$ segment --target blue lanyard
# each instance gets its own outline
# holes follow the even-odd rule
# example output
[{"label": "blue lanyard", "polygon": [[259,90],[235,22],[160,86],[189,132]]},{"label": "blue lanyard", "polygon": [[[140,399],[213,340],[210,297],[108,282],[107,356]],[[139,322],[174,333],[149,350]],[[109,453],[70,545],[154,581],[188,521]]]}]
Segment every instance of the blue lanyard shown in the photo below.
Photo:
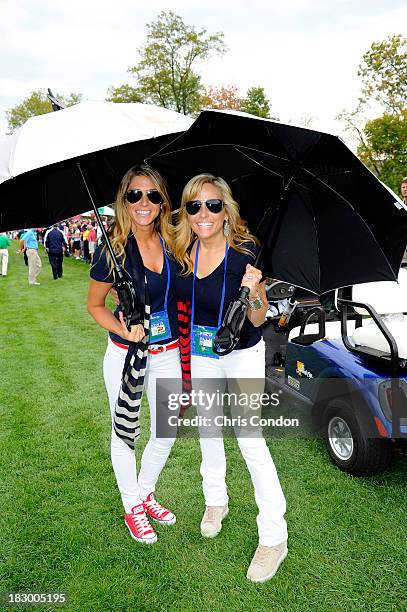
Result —
[{"label": "blue lanyard", "polygon": [[[220,327],[221,323],[225,296],[226,282],[227,260],[228,258],[228,243],[226,242],[224,263],[223,282],[221,300],[218,318],[218,328]],[[195,291],[195,284],[196,274],[198,262],[198,257],[200,245],[200,241],[198,239],[195,258],[194,264],[193,279],[192,295],[191,314],[191,329],[193,328],[194,322],[194,313]]]},{"label": "blue lanyard", "polygon": [[165,250],[163,241],[161,237],[162,236],[159,236],[161,244],[163,251],[164,260],[166,265],[167,273],[167,281],[165,297],[164,304],[164,311],[168,312],[167,311],[167,304],[169,291],[170,283],[170,269],[169,260]]}]

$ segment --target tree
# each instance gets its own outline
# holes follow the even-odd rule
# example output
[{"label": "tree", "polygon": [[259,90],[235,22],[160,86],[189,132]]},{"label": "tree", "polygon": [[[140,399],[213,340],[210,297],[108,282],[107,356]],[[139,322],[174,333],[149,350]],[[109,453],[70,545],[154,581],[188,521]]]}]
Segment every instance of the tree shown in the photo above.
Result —
[{"label": "tree", "polygon": [[341,121],[344,125],[345,130],[357,138],[358,146],[363,145],[367,146],[366,139],[363,129],[363,125],[366,125],[367,119],[364,115],[364,106],[362,101],[360,98],[357,107],[351,111],[344,109],[335,117],[336,120]]},{"label": "tree", "polygon": [[252,87],[248,89],[245,99],[239,98],[237,87],[233,85],[219,87],[211,86],[206,89],[201,101],[201,106],[206,107],[210,107],[216,109],[227,109],[238,110],[249,113],[253,115],[265,118],[270,118],[270,103],[265,94],[264,88],[260,87]]},{"label": "tree", "polygon": [[[45,90],[35,90],[20,103],[11,108],[6,111],[6,116],[8,124],[8,134],[10,134],[16,129],[25,123],[28,118],[35,116],[52,112],[52,107],[50,102],[47,97]],[[56,97],[67,106],[71,106],[81,101],[82,95],[80,94],[72,93],[67,96],[56,94]]]},{"label": "tree", "polygon": [[266,96],[265,92],[263,87],[252,87],[248,89],[248,90],[245,98],[241,100],[240,110],[260,117],[266,118],[270,118],[270,103]]},{"label": "tree", "polygon": [[368,102],[369,98],[373,98],[381,104],[387,113],[400,113],[406,108],[407,94],[407,39],[399,35],[393,35],[380,42],[373,42],[370,49],[363,56],[363,61],[358,68],[358,74],[362,79],[362,102]]},{"label": "tree", "polygon": [[[205,29],[186,25],[180,17],[171,11],[167,12],[162,11],[155,21],[147,25],[147,43],[139,50],[140,60],[138,64],[129,68],[129,72],[136,78],[136,87],[129,87],[129,92],[124,91],[126,86],[117,88],[122,95],[130,92],[131,98],[135,96],[145,102],[149,102],[187,114],[193,114],[199,110],[201,97],[203,88],[200,75],[194,70],[197,62],[207,59],[213,55],[221,55],[225,53],[226,49],[221,32],[209,35]],[[125,95],[121,101],[130,101]],[[110,94],[115,93],[114,87]]]},{"label": "tree", "polygon": [[211,86],[205,89],[205,92],[201,100],[201,107],[206,107],[220,110],[225,109],[240,110],[241,101],[238,95],[237,87],[233,85],[228,86],[223,86],[219,87]]},{"label": "tree", "polygon": [[[357,152],[363,162],[385,183],[395,191],[399,189],[400,178],[406,174],[407,160],[406,146],[407,138],[407,40],[399,35],[393,35],[380,42],[373,42],[370,48],[363,56],[363,60],[358,69],[358,74],[362,80],[362,91],[356,108],[352,111],[344,110],[337,118],[344,122],[347,130],[356,135],[358,143]],[[382,106],[384,114],[373,119],[367,119],[366,114],[370,100],[374,100]]]},{"label": "tree", "polygon": [[135,88],[127,84],[117,87],[109,87],[108,92],[107,101],[118,103],[123,102],[143,102],[142,96]]},{"label": "tree", "polygon": [[400,179],[406,175],[407,161],[407,151],[406,147],[407,139],[407,110],[399,114],[386,114],[381,117],[368,121],[364,127],[365,140],[358,148],[358,154],[361,159],[372,171],[376,173],[383,182],[391,187],[396,193],[399,191]]}]

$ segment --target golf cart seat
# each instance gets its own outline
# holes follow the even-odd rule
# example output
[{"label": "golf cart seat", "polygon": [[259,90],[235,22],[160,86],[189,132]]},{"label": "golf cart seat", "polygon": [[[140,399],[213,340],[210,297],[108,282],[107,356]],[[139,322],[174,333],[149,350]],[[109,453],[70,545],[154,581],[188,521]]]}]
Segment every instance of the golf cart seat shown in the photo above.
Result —
[{"label": "golf cart seat", "polygon": [[[328,319],[329,315],[327,312],[325,319],[325,334],[324,339],[329,340],[339,340],[341,337],[341,322],[336,318],[333,320]],[[318,322],[311,322],[312,318],[309,323],[307,323],[304,329],[304,334],[317,336],[321,330]],[[290,330],[288,338],[291,342],[300,334],[300,325]],[[308,298],[310,307],[313,307],[317,305],[321,305],[315,295],[312,299],[309,295],[305,297],[304,306],[308,305],[306,297]],[[353,320],[348,320],[348,334],[352,334],[356,325],[356,321],[352,319]],[[343,297],[351,297],[350,288],[347,288],[347,292],[344,294],[344,290],[340,290],[340,296]],[[337,305],[338,293],[339,293],[336,289],[334,297],[334,303],[338,313],[339,311],[339,306]]]},{"label": "golf cart seat", "polygon": [[[341,338],[341,321],[327,321],[325,324],[325,339],[330,340],[335,340]],[[318,323],[310,323],[306,325],[305,330],[304,330],[306,334],[317,334],[319,330],[319,326]],[[299,326],[290,330],[289,336],[289,340],[291,340],[297,336],[298,336],[300,330]],[[348,323],[348,333],[353,333],[355,326],[355,321],[351,319]]]},{"label": "golf cart seat", "polygon": [[[380,315],[385,325],[397,343],[399,359],[407,359],[407,269],[400,269],[398,278],[398,282],[385,281],[374,283],[367,283],[353,286],[352,301],[368,304]],[[384,336],[373,319],[367,320],[365,318],[363,327],[358,327],[353,331],[352,338],[355,345],[380,351],[386,354],[390,354],[390,347]],[[355,307],[355,311],[360,314],[366,315],[367,313],[364,309]]]}]

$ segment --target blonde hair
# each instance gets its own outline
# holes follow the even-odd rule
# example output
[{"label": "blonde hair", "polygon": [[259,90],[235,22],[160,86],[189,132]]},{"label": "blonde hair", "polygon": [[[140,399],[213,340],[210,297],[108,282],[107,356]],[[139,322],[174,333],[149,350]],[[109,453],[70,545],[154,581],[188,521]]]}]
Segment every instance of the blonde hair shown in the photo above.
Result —
[{"label": "blonde hair", "polygon": [[196,199],[204,184],[208,183],[213,185],[218,188],[221,193],[221,198],[224,203],[224,208],[227,214],[230,233],[226,238],[229,245],[237,251],[243,253],[253,256],[253,252],[249,247],[250,244],[258,244],[258,240],[250,232],[246,222],[240,216],[238,203],[234,199],[230,187],[223,178],[207,173],[202,173],[190,179],[185,186],[182,194],[181,205],[173,214],[175,221],[174,233],[173,254],[182,267],[182,274],[187,274],[193,272],[193,264],[190,254],[190,248],[194,241],[196,236],[190,226],[187,212],[185,206],[187,202]]},{"label": "blonde hair", "polygon": [[[162,236],[165,245],[168,250],[172,250],[173,238],[173,227],[171,223],[172,209],[167,187],[166,182],[162,176],[154,169],[146,165],[138,165],[130,168],[123,177],[119,186],[114,204],[115,214],[115,219],[109,230],[109,238],[113,249],[116,255],[122,259],[122,264],[124,267],[126,256],[125,249],[129,236],[132,231],[132,219],[129,213],[126,202],[126,195],[130,184],[134,177],[139,176],[143,176],[149,178],[160,193],[163,199],[161,206],[161,212],[154,222],[154,230]],[[108,250],[105,245],[107,259],[110,273],[114,273],[114,265]]]}]

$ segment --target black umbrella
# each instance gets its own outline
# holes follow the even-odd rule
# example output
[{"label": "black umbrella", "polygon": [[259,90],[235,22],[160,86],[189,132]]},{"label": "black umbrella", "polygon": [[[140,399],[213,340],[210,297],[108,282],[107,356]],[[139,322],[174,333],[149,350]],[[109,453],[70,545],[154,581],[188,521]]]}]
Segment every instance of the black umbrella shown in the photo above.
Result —
[{"label": "black umbrella", "polygon": [[[210,172],[227,180],[251,229],[261,240],[261,248],[255,264],[261,266],[265,274],[318,294],[343,286],[371,281],[396,280],[407,239],[407,212],[396,198],[359,160],[338,137],[323,133],[228,111],[203,111],[191,128],[149,159],[150,163],[180,185],[201,172]],[[231,322],[225,319],[218,338],[223,334],[237,336],[241,314],[235,308]],[[242,295],[242,308],[248,307]]]}]

